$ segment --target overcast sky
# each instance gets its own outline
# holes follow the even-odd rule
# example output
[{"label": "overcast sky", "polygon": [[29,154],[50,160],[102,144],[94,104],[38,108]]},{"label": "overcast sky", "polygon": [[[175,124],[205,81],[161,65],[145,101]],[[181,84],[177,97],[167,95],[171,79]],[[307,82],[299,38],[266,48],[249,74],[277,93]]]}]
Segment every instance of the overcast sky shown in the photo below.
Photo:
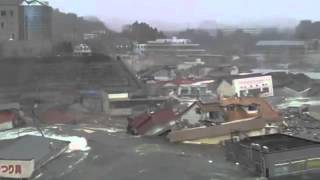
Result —
[{"label": "overcast sky", "polygon": [[259,22],[267,20],[287,19],[296,20],[306,19],[319,20],[320,16],[319,10],[320,6],[320,0],[49,0],[50,4],[55,8],[58,8],[62,11],[75,13],[81,16],[96,16],[108,23],[107,21],[115,21],[112,23],[120,23],[115,20],[116,18],[118,21],[131,22],[136,20],[140,21],[153,22],[188,23],[198,23],[204,21],[214,21],[225,24],[235,24],[247,22]]},{"label": "overcast sky", "polygon": [[157,20],[175,22],[192,22],[206,20],[214,20],[230,22],[243,21],[269,18],[273,18],[316,19],[320,19],[319,9],[320,5],[320,0],[49,0],[52,6],[68,12],[74,12],[80,15],[93,15],[102,18],[110,17],[111,18],[132,19],[145,20]]}]

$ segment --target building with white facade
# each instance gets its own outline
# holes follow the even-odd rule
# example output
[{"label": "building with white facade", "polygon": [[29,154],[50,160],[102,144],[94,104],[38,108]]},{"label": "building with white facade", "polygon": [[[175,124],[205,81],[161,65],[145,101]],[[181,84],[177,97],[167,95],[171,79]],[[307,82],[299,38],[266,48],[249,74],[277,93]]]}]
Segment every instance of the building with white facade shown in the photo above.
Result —
[{"label": "building with white facade", "polygon": [[252,74],[248,75],[242,75],[232,76],[224,78],[221,79],[217,89],[217,94],[222,97],[230,97],[234,96],[241,97],[267,97],[274,96],[274,92],[273,85],[272,76],[268,75],[263,75]]},{"label": "building with white facade", "polygon": [[137,53],[145,54],[156,53],[160,53],[177,55],[194,54],[199,54],[204,53],[207,51],[205,50],[200,48],[200,46],[201,45],[192,43],[191,40],[187,39],[179,39],[175,37],[171,38],[173,39],[158,39],[154,41],[149,41],[145,44],[136,44],[135,49]]}]

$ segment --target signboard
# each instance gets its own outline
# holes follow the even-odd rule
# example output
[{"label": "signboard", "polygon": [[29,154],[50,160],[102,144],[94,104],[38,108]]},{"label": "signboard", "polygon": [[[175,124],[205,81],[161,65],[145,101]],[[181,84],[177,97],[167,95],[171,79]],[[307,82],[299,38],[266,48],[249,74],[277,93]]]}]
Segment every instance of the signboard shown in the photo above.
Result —
[{"label": "signboard", "polygon": [[34,160],[0,160],[0,177],[3,178],[14,178],[18,179],[25,178],[30,178],[32,175],[33,174],[35,165]]},{"label": "signboard", "polygon": [[273,87],[272,77],[270,76],[260,76],[258,77],[252,77],[248,78],[238,79],[233,80],[233,86],[235,90],[239,97],[245,96],[242,94],[250,94],[250,91],[258,93],[260,97],[265,97],[274,96]]}]

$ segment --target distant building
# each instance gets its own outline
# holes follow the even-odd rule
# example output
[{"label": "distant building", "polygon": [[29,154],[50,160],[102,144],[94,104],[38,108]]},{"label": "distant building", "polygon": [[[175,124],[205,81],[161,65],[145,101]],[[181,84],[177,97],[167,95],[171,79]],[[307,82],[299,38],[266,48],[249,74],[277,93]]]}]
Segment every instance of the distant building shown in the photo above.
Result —
[{"label": "distant building", "polygon": [[188,39],[179,39],[175,37],[171,38],[173,39],[158,39],[154,41],[149,41],[145,44],[137,44],[135,50],[136,52],[144,54],[157,53],[162,53],[176,55],[195,54],[199,54],[204,53],[207,51],[203,49],[201,49],[199,44],[194,44]]},{"label": "distant building", "polygon": [[90,56],[92,55],[92,51],[90,47],[86,44],[80,44],[74,47],[74,52],[72,53],[76,56]]},{"label": "distant building", "polygon": [[90,40],[98,38],[98,34],[92,33],[84,33],[83,35],[83,39],[86,40]]},{"label": "distant building", "polygon": [[21,12],[22,10],[20,6],[18,5],[23,1],[21,0],[1,0],[0,3],[0,42],[12,40],[19,40],[23,38],[23,23],[20,23],[23,21],[23,17]]},{"label": "distant building", "polygon": [[6,130],[14,128],[22,125],[23,123],[22,119],[20,117],[21,113],[20,104],[16,103],[10,103],[8,104],[0,104],[0,131],[2,130]]},{"label": "distant building", "polygon": [[257,50],[259,53],[270,54],[287,53],[292,54],[296,54],[305,53],[307,46],[305,42],[303,41],[258,41],[256,45]]},{"label": "distant building", "polygon": [[223,32],[224,35],[230,35],[236,33],[237,31],[241,31],[241,32],[250,34],[255,35],[259,34],[264,31],[262,30],[264,29],[258,28],[251,28],[247,27],[249,28],[225,28],[217,29],[222,32]]}]

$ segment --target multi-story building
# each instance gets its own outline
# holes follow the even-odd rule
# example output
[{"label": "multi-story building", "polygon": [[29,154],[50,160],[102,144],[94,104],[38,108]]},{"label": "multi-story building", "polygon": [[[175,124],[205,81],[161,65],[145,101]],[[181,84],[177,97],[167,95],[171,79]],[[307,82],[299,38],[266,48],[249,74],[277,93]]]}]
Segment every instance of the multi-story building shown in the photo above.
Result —
[{"label": "multi-story building", "polygon": [[23,27],[24,25],[23,31],[23,35],[25,40],[50,40],[52,36],[52,9],[49,5],[47,1],[38,1],[40,0],[27,1],[25,0],[21,5],[21,7],[23,15]]},{"label": "multi-story building", "polygon": [[0,0],[0,42],[16,40],[50,40],[52,32],[51,31],[51,26],[52,22],[51,18],[52,14],[52,8],[48,4],[48,2],[35,0],[30,1],[18,0]]},{"label": "multi-story building", "polygon": [[137,44],[136,47],[136,51],[140,53],[147,54],[151,54],[155,53],[160,54],[184,55],[193,54],[202,54],[206,52],[206,50],[200,48],[200,46],[201,45],[192,43],[191,40],[187,39],[179,39],[175,37],[171,38],[173,39],[158,39],[154,41],[149,41],[145,44]]},{"label": "multi-story building", "polygon": [[1,0],[0,3],[0,42],[12,40],[18,40],[22,39],[23,26],[22,21],[23,17],[21,13],[21,7],[18,5],[23,1],[21,0]]}]

